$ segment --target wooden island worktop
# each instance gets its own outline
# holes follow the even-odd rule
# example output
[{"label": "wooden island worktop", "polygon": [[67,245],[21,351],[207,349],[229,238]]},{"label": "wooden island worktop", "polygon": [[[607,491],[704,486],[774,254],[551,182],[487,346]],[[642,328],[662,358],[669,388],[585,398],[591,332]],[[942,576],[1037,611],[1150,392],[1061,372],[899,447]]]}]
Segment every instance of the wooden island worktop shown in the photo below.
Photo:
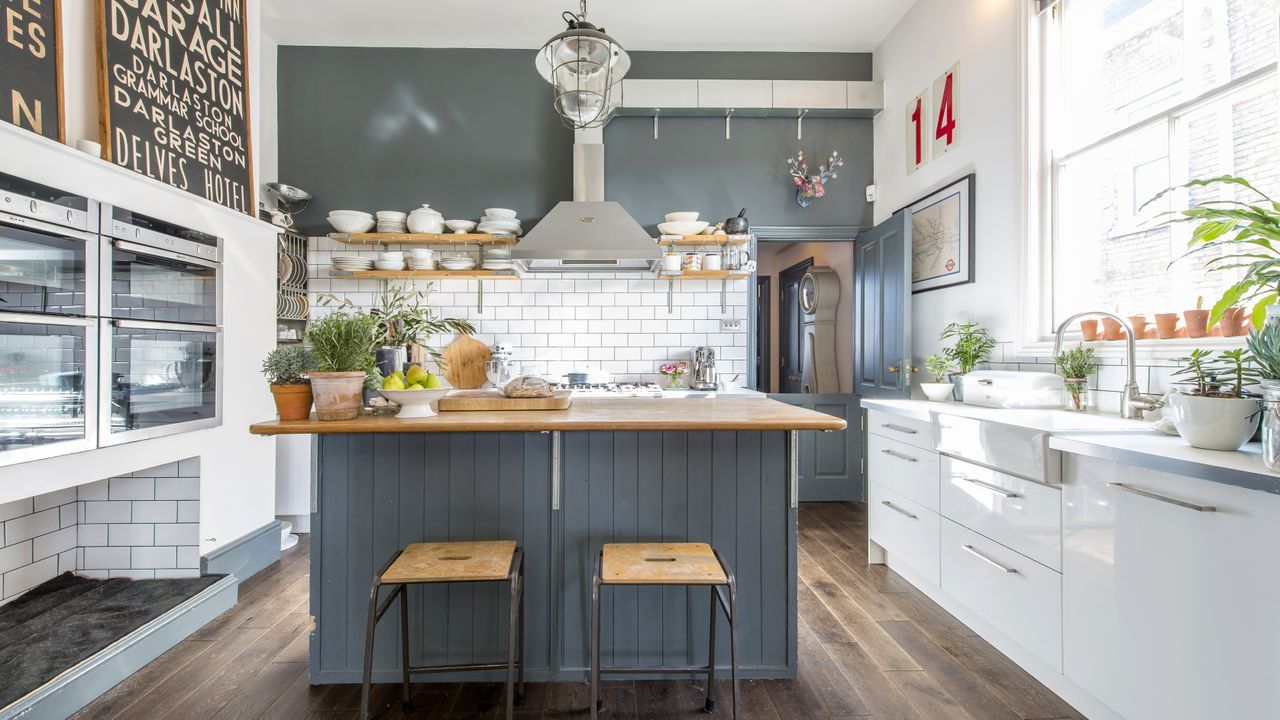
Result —
[{"label": "wooden island worktop", "polygon": [[399,419],[389,415],[365,415],[349,421],[269,421],[251,425],[250,432],[260,435],[443,432],[519,432],[607,430],[624,431],[723,430],[765,431],[770,430],[844,430],[847,422],[839,418],[761,397],[625,398],[579,398],[566,410],[510,411],[464,411],[442,412],[433,417],[417,419]]}]

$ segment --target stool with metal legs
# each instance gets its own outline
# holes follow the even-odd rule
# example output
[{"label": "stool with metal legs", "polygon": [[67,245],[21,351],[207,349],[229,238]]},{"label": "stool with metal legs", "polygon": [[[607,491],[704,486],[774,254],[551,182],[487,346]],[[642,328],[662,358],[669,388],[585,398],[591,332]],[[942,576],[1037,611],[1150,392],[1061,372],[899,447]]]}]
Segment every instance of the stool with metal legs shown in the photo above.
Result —
[{"label": "stool with metal legs", "polygon": [[[595,559],[592,580],[591,633],[591,719],[596,720],[604,705],[600,697],[600,673],[633,673],[668,674],[705,673],[707,677],[707,692],[704,709],[711,713],[715,710],[714,690],[717,604],[722,608],[729,622],[731,658],[733,718],[737,720],[739,703],[736,584],[732,571],[715,550],[705,543],[654,543],[650,544],[605,544]],[[601,589],[609,585],[692,586],[709,585],[711,600],[711,614],[708,662],[705,666],[602,667],[600,660]]]},{"label": "stool with metal legs", "polygon": [[[523,551],[512,541],[485,541],[481,542],[452,542],[412,544],[395,554],[373,578],[369,601],[363,674],[361,714],[365,720],[370,717],[370,699],[373,651],[376,625],[395,599],[399,598],[402,675],[402,699],[406,712],[411,711],[410,676],[416,674],[506,668],[506,718],[511,719],[514,705],[522,703],[524,693],[523,670],[524,600]],[[478,663],[414,667],[410,665],[407,594],[410,585],[468,582],[505,582],[510,584],[507,661],[503,663]],[[378,597],[382,586],[395,586],[380,604]]]}]

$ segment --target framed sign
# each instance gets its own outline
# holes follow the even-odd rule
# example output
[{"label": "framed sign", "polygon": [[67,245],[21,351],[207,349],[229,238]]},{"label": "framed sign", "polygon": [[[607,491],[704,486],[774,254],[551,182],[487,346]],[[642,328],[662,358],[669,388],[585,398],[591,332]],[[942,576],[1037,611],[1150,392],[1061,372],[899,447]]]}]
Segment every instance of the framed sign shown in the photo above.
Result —
[{"label": "framed sign", "polygon": [[0,119],[59,142],[65,142],[62,84],[60,0],[0,0],[0,81]]},{"label": "framed sign", "polygon": [[958,62],[933,83],[933,96],[936,107],[936,119],[932,125],[933,148],[932,157],[938,158],[952,149],[959,140],[957,88]]},{"label": "framed sign", "polygon": [[928,162],[928,154],[931,144],[926,133],[930,133],[930,117],[927,91],[912,99],[908,104],[906,110],[906,153],[907,175],[911,174]]},{"label": "framed sign", "polygon": [[176,3],[157,0],[96,0],[100,134],[105,158],[118,165],[241,212],[255,216],[250,131],[245,0],[196,0]]},{"label": "framed sign", "polygon": [[912,292],[915,293],[974,282],[975,175],[971,174],[906,207],[910,217],[912,237]]}]

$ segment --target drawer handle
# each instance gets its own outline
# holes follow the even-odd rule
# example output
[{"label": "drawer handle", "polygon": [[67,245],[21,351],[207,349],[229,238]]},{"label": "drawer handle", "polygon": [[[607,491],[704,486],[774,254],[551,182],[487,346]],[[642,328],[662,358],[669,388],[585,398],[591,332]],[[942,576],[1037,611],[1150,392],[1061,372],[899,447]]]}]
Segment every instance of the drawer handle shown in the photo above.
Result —
[{"label": "drawer handle", "polygon": [[910,519],[917,519],[919,517],[895,505],[889,501],[886,500],[882,501],[882,505]]},{"label": "drawer handle", "polygon": [[881,452],[892,457],[909,462],[914,463],[918,462],[917,458],[888,449],[883,449]]},{"label": "drawer handle", "polygon": [[1200,512],[1217,512],[1216,506],[1198,504],[1175,498],[1155,493],[1122,483],[1114,482],[1108,482],[1108,486],[1116,489],[1143,497],[1159,501]]},{"label": "drawer handle", "polygon": [[1014,568],[1006,566],[989,557],[976,549],[972,545],[962,544],[961,548],[970,554],[1004,573],[1011,574],[1016,574],[1020,571]]},{"label": "drawer handle", "polygon": [[910,435],[914,435],[918,434],[918,431],[914,429],[890,423],[891,424],[882,424],[882,428]]},{"label": "drawer handle", "polygon": [[953,478],[962,480],[966,482],[1007,498],[1012,499],[1020,497],[1017,493],[1012,492],[1002,487],[960,474],[953,474]]}]

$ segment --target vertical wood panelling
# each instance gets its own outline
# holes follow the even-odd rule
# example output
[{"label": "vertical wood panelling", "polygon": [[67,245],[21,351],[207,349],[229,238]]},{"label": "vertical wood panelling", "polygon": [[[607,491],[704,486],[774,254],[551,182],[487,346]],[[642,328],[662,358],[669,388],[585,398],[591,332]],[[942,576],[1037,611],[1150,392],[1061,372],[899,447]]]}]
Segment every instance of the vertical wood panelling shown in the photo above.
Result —
[{"label": "vertical wood panelling", "polygon": [[[687,540],[689,467],[688,444],[689,432],[663,432],[663,475],[658,480],[662,491],[662,541],[677,542]],[[690,663],[689,652],[687,598],[688,590],[683,587],[663,587],[662,592],[662,628],[650,628],[651,632],[660,632],[663,639],[663,655],[657,662],[668,665],[682,665]],[[703,478],[694,478],[695,483]]]}]

